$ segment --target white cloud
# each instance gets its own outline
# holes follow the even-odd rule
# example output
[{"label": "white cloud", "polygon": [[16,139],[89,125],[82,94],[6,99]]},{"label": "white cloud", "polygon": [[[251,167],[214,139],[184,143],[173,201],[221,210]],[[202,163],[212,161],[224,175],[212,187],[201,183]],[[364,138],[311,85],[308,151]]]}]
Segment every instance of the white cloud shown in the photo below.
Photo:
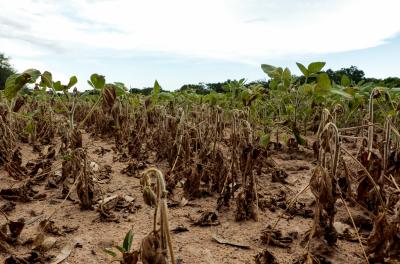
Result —
[{"label": "white cloud", "polygon": [[347,0],[327,1],[313,0],[301,1],[277,0],[273,1],[255,0],[242,1],[238,0],[205,0],[201,1],[191,0],[112,0],[72,0],[68,1],[26,0],[12,1],[0,0],[2,8],[0,15],[0,49],[14,57],[39,57],[45,54],[55,54],[64,52],[84,55],[81,51],[104,49],[111,53],[115,50],[126,52],[162,52],[186,56],[251,62],[280,56],[340,52],[367,48],[379,45],[400,31],[400,21],[398,17],[400,2],[396,0]]}]

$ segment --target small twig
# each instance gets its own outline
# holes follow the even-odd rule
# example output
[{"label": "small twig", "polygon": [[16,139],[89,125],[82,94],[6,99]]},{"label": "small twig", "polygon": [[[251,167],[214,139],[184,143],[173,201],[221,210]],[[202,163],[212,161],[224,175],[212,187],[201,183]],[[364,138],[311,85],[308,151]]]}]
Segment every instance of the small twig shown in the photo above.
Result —
[{"label": "small twig", "polygon": [[390,174],[390,176],[389,174],[390,178],[398,191],[400,191],[400,189],[395,180],[393,176]]},{"label": "small twig", "polygon": [[5,217],[7,222],[9,222],[10,221],[6,214],[2,211],[4,210],[0,210],[1,214]]},{"label": "small twig", "polygon": [[342,201],[345,206],[347,212],[352,222],[353,227],[356,233],[358,241],[362,251],[366,261],[366,263],[370,264],[365,250],[362,244],[361,238],[357,229],[356,225],[349,209],[344,199],[343,198],[342,194],[339,187],[339,191],[340,197]]}]

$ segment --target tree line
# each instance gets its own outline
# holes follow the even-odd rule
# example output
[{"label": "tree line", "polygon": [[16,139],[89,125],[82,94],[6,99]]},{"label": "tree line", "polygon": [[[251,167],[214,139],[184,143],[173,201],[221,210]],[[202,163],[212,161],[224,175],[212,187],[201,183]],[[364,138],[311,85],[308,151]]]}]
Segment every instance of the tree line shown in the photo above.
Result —
[{"label": "tree line", "polygon": [[[388,77],[383,79],[366,77],[364,71],[355,66],[352,66],[338,70],[327,69],[326,72],[334,83],[340,83],[344,75],[351,81],[351,85],[354,86],[359,85],[366,82],[373,83],[378,86],[393,88],[394,87],[400,87],[400,77]],[[208,83],[186,84],[181,87],[176,91],[181,92],[192,92],[205,95],[211,93],[209,92],[225,93],[229,91],[227,88],[232,81],[229,79],[223,82]],[[0,90],[4,89],[7,78],[11,75],[17,73],[10,63],[10,58],[1,53],[0,54]],[[129,92],[133,94],[138,94],[147,95],[151,94],[153,87],[147,87],[143,88],[130,88]],[[270,80],[258,80],[242,84],[246,87],[257,85],[262,87],[268,89]],[[161,92],[169,92],[167,91],[161,89]],[[300,76],[299,81],[304,82],[301,78]],[[307,81],[313,81],[311,79]]]}]

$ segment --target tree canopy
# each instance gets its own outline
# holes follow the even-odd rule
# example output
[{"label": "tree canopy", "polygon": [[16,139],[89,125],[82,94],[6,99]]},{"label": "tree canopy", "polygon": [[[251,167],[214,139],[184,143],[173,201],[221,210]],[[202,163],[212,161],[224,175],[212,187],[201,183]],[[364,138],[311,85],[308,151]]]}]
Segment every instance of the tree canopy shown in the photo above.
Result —
[{"label": "tree canopy", "polygon": [[365,75],[364,71],[359,69],[355,66],[351,65],[353,66],[351,66],[347,68],[342,68],[339,70],[334,71],[331,69],[329,69],[325,72],[329,75],[330,79],[336,83],[341,83],[341,78],[342,80],[343,75],[347,76],[351,81],[355,83],[359,83],[360,81],[365,80]]},{"label": "tree canopy", "polygon": [[0,53],[0,90],[3,90],[5,86],[5,83],[8,77],[16,72],[13,68],[9,62],[9,58],[7,57],[2,53]]},{"label": "tree canopy", "polygon": [[[340,84],[343,76],[347,77],[350,81],[352,85],[354,85],[360,82],[366,82],[373,83],[378,86],[393,88],[394,87],[400,87],[400,77],[388,77],[384,79],[372,78],[365,77],[364,71],[355,66],[351,66],[342,68],[338,70],[327,69],[326,71],[331,81]],[[207,94],[213,91],[219,93],[227,93],[226,86],[234,81],[228,79],[223,82],[208,83],[186,84],[177,90],[178,92],[189,91],[198,94]],[[9,57],[0,52],[0,90],[3,90],[7,79],[11,75],[16,73],[16,70],[11,66]],[[244,83],[244,87],[248,88],[256,85],[261,86],[265,89],[268,89],[270,80],[258,80],[256,81]],[[153,87],[146,87],[144,88],[131,88],[128,92],[135,94],[149,95],[153,89]],[[298,80],[303,84],[305,77],[301,76]],[[315,81],[312,77],[307,80],[310,82]],[[163,92],[167,92],[169,91],[161,90]]]}]

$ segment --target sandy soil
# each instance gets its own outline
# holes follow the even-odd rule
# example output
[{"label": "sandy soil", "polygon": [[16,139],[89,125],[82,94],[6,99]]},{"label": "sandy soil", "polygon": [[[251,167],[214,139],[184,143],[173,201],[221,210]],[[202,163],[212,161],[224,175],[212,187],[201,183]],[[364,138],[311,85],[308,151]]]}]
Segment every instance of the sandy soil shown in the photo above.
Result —
[{"label": "sandy soil", "polygon": [[[57,240],[55,244],[45,255],[56,256],[67,243],[77,244],[71,254],[63,263],[108,263],[113,259],[101,249],[115,245],[120,245],[127,231],[132,227],[134,234],[134,248],[138,248],[142,238],[151,231],[153,210],[143,202],[139,179],[120,173],[127,163],[113,162],[114,151],[106,152],[103,157],[94,153],[97,148],[101,147],[112,150],[113,144],[100,140],[95,140],[84,134],[84,146],[90,146],[89,155],[91,160],[102,166],[107,165],[112,165],[112,178],[110,182],[105,184],[100,184],[100,188],[105,197],[119,194],[128,195],[135,198],[135,205],[138,209],[135,213],[115,212],[119,219],[119,223],[100,221],[98,212],[94,210],[88,211],[81,211],[76,192],[72,192],[71,198],[76,201],[68,200],[61,205],[61,188],[51,189],[45,189],[46,182],[34,188],[46,195],[46,199],[36,200],[28,203],[16,202],[16,209],[7,214],[9,219],[14,220],[21,218],[28,220],[38,215],[48,215],[57,210],[52,219],[58,227],[78,227],[77,231],[61,236],[55,236]],[[187,227],[189,231],[172,235],[174,250],[179,263],[254,263],[254,255],[266,248],[260,239],[261,230],[268,225],[273,225],[284,210],[278,208],[273,212],[266,208],[260,211],[259,221],[235,222],[235,203],[229,208],[218,213],[220,225],[209,227],[200,227],[192,225],[191,219],[198,217],[203,211],[215,209],[217,196],[191,200],[186,206],[176,206],[169,208],[169,217],[171,229],[180,226]],[[290,154],[284,153],[273,154],[272,158],[288,173],[287,184],[271,182],[271,173],[263,173],[258,180],[258,190],[261,200],[285,192],[287,200],[293,197],[309,182],[311,171],[314,166],[311,150],[306,150],[307,155],[295,153]],[[273,253],[279,263],[291,263],[306,252],[305,246],[300,245],[306,234],[312,226],[313,219],[300,216],[290,217],[284,214],[282,219],[276,227],[284,233],[291,233],[295,239],[288,248],[283,248],[268,246],[269,251]],[[338,240],[337,249],[345,263],[362,263],[361,251],[357,242],[349,242],[345,240]],[[38,232],[38,221],[24,227],[20,238],[22,242],[35,237]],[[214,233],[228,240],[250,245],[250,249],[243,249],[227,245],[219,244],[212,240]],[[0,173],[0,188],[5,188],[17,183],[1,168]],[[305,204],[307,209],[313,209],[314,198],[309,190],[299,196],[299,201]],[[29,145],[21,145],[24,163],[37,157]],[[13,248],[19,255],[30,251],[32,245],[20,245]],[[344,205],[339,201],[337,219],[346,218]],[[151,152],[148,162],[149,166],[155,166],[166,169],[166,164],[155,163]],[[182,196],[182,190],[178,187],[174,197],[174,201],[180,201]],[[0,262],[2,263],[6,256],[0,253]],[[0,207],[7,201],[0,198]],[[0,223],[5,223],[5,218],[1,217]]]}]

